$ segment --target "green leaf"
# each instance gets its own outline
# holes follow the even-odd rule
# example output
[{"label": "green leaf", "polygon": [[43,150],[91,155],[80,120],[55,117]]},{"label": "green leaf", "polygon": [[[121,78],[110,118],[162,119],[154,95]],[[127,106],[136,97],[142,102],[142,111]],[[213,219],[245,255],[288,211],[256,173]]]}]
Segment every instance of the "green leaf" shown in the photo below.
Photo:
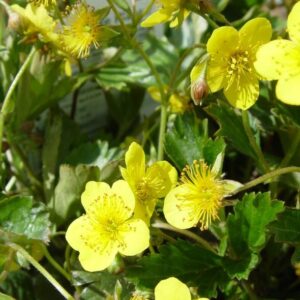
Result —
[{"label": "green leaf", "polygon": [[32,197],[26,196],[16,196],[3,199],[0,203],[0,227],[6,231],[26,236],[27,238],[41,240],[45,242],[49,241],[49,228],[50,224],[49,219],[49,213],[44,205],[40,203],[38,204],[33,204],[33,200]]},{"label": "green leaf", "polygon": [[213,165],[220,154],[223,155],[225,150],[225,144],[222,138],[218,138],[214,141],[208,137],[208,123],[206,119],[202,121],[198,120],[194,114],[186,113],[186,114],[177,116],[174,125],[166,134],[165,147],[166,152],[170,159],[174,162],[178,169],[182,169],[187,164],[192,164],[194,160],[204,159],[209,165]]},{"label": "green leaf", "polygon": [[128,267],[126,271],[126,277],[139,285],[139,286],[153,289],[160,280],[173,276],[178,278],[189,286],[198,287],[198,293],[204,297],[217,297],[217,287],[221,288],[225,286],[229,279],[222,265],[222,257],[198,246],[178,239],[175,243],[161,246],[158,254],[152,254],[139,260],[137,266]]},{"label": "green leaf", "polygon": [[0,299],[3,300],[14,300],[16,299],[8,295],[6,295],[0,292]]},{"label": "green leaf", "polygon": [[236,205],[234,209],[234,214],[229,214],[227,219],[228,239],[229,253],[231,253],[229,260],[225,263],[227,271],[232,277],[236,277],[239,279],[247,279],[251,270],[255,267],[258,262],[259,258],[258,254],[266,244],[267,234],[267,227],[272,221],[276,220],[277,214],[283,211],[284,207],[283,201],[271,200],[270,193],[251,193],[244,196],[241,202]]},{"label": "green leaf", "polygon": [[[119,61],[108,64],[110,65],[99,69],[95,77],[96,81],[103,89],[107,90],[113,88],[120,90],[128,89],[132,84],[147,87],[152,85],[156,85],[156,81],[149,69],[148,65],[136,50],[126,50]],[[169,80],[171,72],[178,60],[179,56],[177,49],[166,39],[162,38],[158,38],[152,35],[143,36],[142,46],[144,51],[148,54],[151,61],[159,72],[163,82],[167,83]]]},{"label": "green leaf", "polygon": [[62,99],[76,88],[77,84],[77,80],[72,77],[60,76],[60,71],[61,61],[55,61],[48,63],[38,54],[36,54],[32,62],[31,67],[22,78],[16,100],[14,109],[13,120],[14,126],[18,128],[22,123],[24,121],[37,115],[50,106]]},{"label": "green leaf", "polygon": [[108,142],[99,140],[95,142],[83,144],[73,150],[70,154],[66,160],[66,163],[75,166],[79,164],[82,164],[90,166],[96,166],[101,169],[113,160],[120,159],[124,152],[119,149],[114,147],[110,148]]},{"label": "green leaf", "polygon": [[220,128],[216,135],[221,136],[229,140],[233,147],[242,153],[255,159],[257,158],[255,153],[250,145],[247,135],[244,129],[241,116],[239,112],[230,106],[220,102],[217,104],[213,104],[209,106],[206,110],[216,121],[219,124]]},{"label": "green leaf", "polygon": [[278,220],[272,223],[269,227],[271,231],[275,234],[275,237],[276,241],[281,242],[289,243],[297,245],[300,244],[300,210],[291,208],[286,208],[285,211],[278,216]]},{"label": "green leaf", "polygon": [[101,272],[93,272],[93,273],[82,271],[72,271],[73,284],[76,286],[82,286],[84,287],[80,296],[80,299],[86,300],[90,300],[95,299],[95,300],[108,299],[108,294],[113,298],[117,286],[121,293],[120,297],[115,299],[130,300],[133,289],[133,286],[124,280],[123,276],[119,274],[113,274],[105,270]]},{"label": "green leaf", "polygon": [[57,224],[61,224],[68,221],[72,216],[73,218],[76,210],[81,207],[80,203],[80,199],[81,195],[84,190],[86,183],[93,180],[98,181],[100,174],[98,167],[91,167],[83,165],[76,166],[76,168],[68,165],[61,165],[59,173],[59,181],[55,189],[54,197],[49,205],[52,209],[53,215]]}]

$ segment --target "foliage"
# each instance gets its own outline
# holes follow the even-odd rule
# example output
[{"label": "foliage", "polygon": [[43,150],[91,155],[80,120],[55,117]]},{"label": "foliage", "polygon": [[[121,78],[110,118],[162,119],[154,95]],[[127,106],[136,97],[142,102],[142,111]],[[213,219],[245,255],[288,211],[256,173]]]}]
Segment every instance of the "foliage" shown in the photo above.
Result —
[{"label": "foliage", "polygon": [[36,0],[0,1],[0,300],[38,300],[57,299],[174,300],[174,295],[186,299],[300,299],[299,283],[300,269],[300,212],[299,207],[300,167],[299,36],[300,3],[296,1],[243,0],[239,1],[214,0],[154,1],[107,0],[93,5],[88,1]]}]

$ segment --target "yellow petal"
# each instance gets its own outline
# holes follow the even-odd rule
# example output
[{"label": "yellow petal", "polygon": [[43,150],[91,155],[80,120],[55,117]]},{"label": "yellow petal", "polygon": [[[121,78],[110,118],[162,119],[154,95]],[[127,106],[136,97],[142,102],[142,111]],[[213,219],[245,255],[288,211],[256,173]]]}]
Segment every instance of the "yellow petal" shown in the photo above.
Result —
[{"label": "yellow petal", "polygon": [[123,178],[128,182],[131,187],[135,186],[145,174],[145,155],[143,150],[141,146],[135,142],[132,142],[128,150],[125,155],[125,157],[126,169],[121,169],[121,173]]},{"label": "yellow petal", "polygon": [[84,208],[86,212],[89,212],[89,207],[94,206],[97,201],[101,195],[106,194],[110,194],[111,192],[110,186],[107,183],[103,182],[99,182],[91,181],[86,184],[85,190],[81,196],[81,201]]},{"label": "yellow petal", "polygon": [[210,38],[207,43],[207,50],[209,54],[214,56],[215,55],[223,57],[229,56],[232,53],[237,49],[239,39],[239,35],[238,31],[234,28],[229,26],[224,26],[214,30]]},{"label": "yellow petal", "polygon": [[204,62],[197,63],[193,68],[190,74],[190,79],[192,83],[195,81],[197,81],[199,79],[200,75],[202,75],[205,70],[207,63],[206,61],[202,61]]},{"label": "yellow petal", "polygon": [[130,217],[134,209],[135,205],[135,198],[133,193],[129,185],[126,181],[122,180],[119,180],[115,182],[112,187],[112,191],[113,193],[118,195],[119,197],[123,199],[124,204],[128,209],[128,213],[131,214],[127,216]]},{"label": "yellow petal", "polygon": [[180,11],[176,17],[170,22],[170,28],[173,28],[179,26],[177,25],[181,25],[184,20],[189,16],[190,12],[189,10],[185,9],[181,10]]},{"label": "yellow petal", "polygon": [[158,102],[162,101],[161,100],[161,95],[158,87],[156,86],[150,86],[147,90],[147,91],[150,95],[152,99]]},{"label": "yellow petal", "polygon": [[258,80],[254,74],[246,74],[244,75],[240,75],[239,79],[237,78],[233,79],[231,85],[224,89],[224,94],[227,99],[230,103],[233,106],[240,109],[245,110],[254,105],[258,98],[259,92],[259,84]]},{"label": "yellow petal", "polygon": [[186,183],[175,188],[169,192],[165,199],[163,209],[164,215],[168,223],[177,228],[184,229],[190,228],[194,226],[198,223],[199,219],[199,213],[194,205],[183,205],[185,199],[187,194],[190,194],[189,190]]},{"label": "yellow petal", "polygon": [[152,14],[141,23],[141,26],[144,27],[151,27],[161,23],[167,22],[170,18],[171,16],[169,11],[168,10],[160,9]]},{"label": "yellow petal", "polygon": [[174,277],[170,277],[170,278],[160,281],[155,288],[155,300],[191,300],[191,295],[188,287],[183,283],[176,278]]},{"label": "yellow petal", "polygon": [[266,43],[270,41],[272,34],[272,27],[270,22],[265,18],[256,18],[249,21],[241,28],[239,32],[240,44],[241,48],[247,50],[251,49],[255,52],[259,46]]},{"label": "yellow petal", "polygon": [[81,216],[73,221],[69,226],[66,233],[66,239],[70,246],[74,249],[78,251],[85,245],[84,241],[81,237],[81,236],[86,234],[85,232],[85,228],[89,227],[89,220],[87,216]]},{"label": "yellow petal", "polygon": [[256,60],[254,64],[256,71],[264,78],[268,80],[273,80],[278,79],[293,71],[293,68],[299,63],[300,59],[300,48],[294,43],[290,41],[286,40],[274,40],[260,47],[257,52],[256,56]]},{"label": "yellow petal", "polygon": [[287,29],[289,33],[290,38],[294,41],[298,41],[296,42],[300,43],[300,2],[299,2],[294,5],[294,6],[288,17],[287,25]]},{"label": "yellow petal", "polygon": [[290,78],[280,78],[277,84],[276,89],[276,94],[278,98],[278,99],[287,104],[294,105],[300,105],[300,96],[299,92],[300,82],[300,68],[298,71],[298,75],[289,77]]},{"label": "yellow petal", "polygon": [[137,255],[149,247],[150,234],[147,226],[142,220],[136,219],[131,219],[119,228],[122,233],[122,240],[124,244],[119,250],[120,253],[127,256]]},{"label": "yellow petal", "polygon": [[110,251],[106,251],[99,253],[98,252],[88,248],[86,248],[80,252],[79,256],[79,260],[82,266],[86,271],[93,272],[100,271],[105,269],[111,265],[117,253],[117,247],[113,248],[111,248]]},{"label": "yellow petal", "polygon": [[146,178],[149,183],[150,186],[153,190],[152,195],[154,195],[154,197],[159,198],[165,197],[168,192],[176,185],[177,181],[177,172],[175,168],[169,163],[166,161],[160,161],[155,163],[147,169],[146,174]]},{"label": "yellow petal", "polygon": [[206,79],[210,90],[212,93],[216,92],[222,89],[226,85],[227,79],[226,80],[227,69],[228,65],[226,60],[210,60],[207,67]]}]

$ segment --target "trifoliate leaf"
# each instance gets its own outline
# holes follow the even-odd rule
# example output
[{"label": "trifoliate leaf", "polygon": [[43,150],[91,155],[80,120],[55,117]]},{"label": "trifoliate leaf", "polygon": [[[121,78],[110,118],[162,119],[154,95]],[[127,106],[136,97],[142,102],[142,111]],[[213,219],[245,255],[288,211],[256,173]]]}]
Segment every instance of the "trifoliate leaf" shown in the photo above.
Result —
[{"label": "trifoliate leaf", "polygon": [[[222,138],[220,138],[213,140],[208,137],[208,129],[207,120],[199,121],[193,114],[188,113],[177,117],[172,128],[170,128],[166,135],[165,146],[166,153],[179,169],[183,169],[186,164],[192,164],[194,160],[204,159],[209,165],[213,165],[218,157],[219,159],[221,154],[223,155],[225,148],[225,144]],[[218,166],[219,170],[220,166]]]}]

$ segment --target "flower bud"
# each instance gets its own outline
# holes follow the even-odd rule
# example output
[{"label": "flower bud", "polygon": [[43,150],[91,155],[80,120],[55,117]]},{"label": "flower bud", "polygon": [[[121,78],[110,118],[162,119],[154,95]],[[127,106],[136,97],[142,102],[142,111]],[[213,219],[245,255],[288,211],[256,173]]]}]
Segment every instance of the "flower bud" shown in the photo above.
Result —
[{"label": "flower bud", "polygon": [[195,105],[200,105],[203,98],[207,97],[207,96],[209,92],[209,88],[204,78],[200,77],[199,79],[192,83],[191,88],[191,96],[193,100]]},{"label": "flower bud", "polygon": [[20,27],[20,24],[21,22],[19,14],[18,14],[14,12],[10,12],[9,14],[8,23],[8,28],[12,29],[17,31]]}]

